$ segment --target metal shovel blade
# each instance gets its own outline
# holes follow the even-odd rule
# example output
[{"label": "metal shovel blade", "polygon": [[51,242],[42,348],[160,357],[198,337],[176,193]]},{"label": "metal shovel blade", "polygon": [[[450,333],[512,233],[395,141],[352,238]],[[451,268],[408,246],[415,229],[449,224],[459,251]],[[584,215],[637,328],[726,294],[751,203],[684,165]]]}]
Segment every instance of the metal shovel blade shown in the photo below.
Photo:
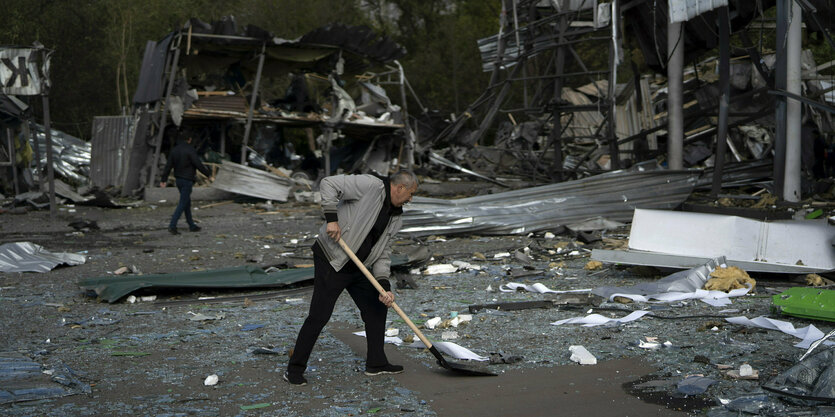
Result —
[{"label": "metal shovel blade", "polygon": [[463,365],[460,364],[447,362],[434,345],[428,349],[438,361],[439,365],[444,368],[463,375],[470,376],[496,376],[498,375],[484,370]]}]

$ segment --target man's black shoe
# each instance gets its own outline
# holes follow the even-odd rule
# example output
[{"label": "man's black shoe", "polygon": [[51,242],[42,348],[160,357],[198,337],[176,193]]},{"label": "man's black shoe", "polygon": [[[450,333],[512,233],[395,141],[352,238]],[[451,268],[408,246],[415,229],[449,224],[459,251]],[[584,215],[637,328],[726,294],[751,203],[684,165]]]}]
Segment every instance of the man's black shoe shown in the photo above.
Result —
[{"label": "man's black shoe", "polygon": [[179,233],[177,229],[175,228],[170,228],[169,227],[168,232],[173,235],[178,235]]},{"label": "man's black shoe", "polygon": [[194,232],[198,232],[202,229],[201,227],[194,225],[196,226],[191,226],[189,227],[189,231]]},{"label": "man's black shoe", "polygon": [[404,372],[404,366],[388,364],[383,366],[377,367],[366,367],[365,374],[371,376],[381,375],[386,374],[399,374]]},{"label": "man's black shoe", "polygon": [[306,385],[307,383],[306,379],[300,374],[292,374],[286,371],[283,375],[283,379],[291,384],[295,385],[302,386]]}]

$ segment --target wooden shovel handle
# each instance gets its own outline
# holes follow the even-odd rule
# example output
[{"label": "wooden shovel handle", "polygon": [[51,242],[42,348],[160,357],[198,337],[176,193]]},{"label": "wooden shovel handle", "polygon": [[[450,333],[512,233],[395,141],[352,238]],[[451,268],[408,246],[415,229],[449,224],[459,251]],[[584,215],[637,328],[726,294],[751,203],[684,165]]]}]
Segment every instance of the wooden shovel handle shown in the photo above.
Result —
[{"label": "wooden shovel handle", "polygon": [[[363,273],[365,276],[382,296],[387,292],[373,276],[364,265],[356,256],[341,237],[338,242],[342,248],[351,259]],[[395,302],[390,305],[424,344],[426,348],[431,349],[433,345],[423,334]]]}]

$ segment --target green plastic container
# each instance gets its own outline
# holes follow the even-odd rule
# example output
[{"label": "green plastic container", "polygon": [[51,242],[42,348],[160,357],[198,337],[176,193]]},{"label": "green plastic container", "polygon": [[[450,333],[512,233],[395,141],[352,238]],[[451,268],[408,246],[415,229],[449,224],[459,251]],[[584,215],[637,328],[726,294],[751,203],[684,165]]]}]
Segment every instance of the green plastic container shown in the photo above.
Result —
[{"label": "green plastic container", "polygon": [[794,287],[780,294],[775,295],[771,298],[773,303],[772,310],[787,315],[818,320],[835,321],[835,290],[821,289],[810,287]]}]

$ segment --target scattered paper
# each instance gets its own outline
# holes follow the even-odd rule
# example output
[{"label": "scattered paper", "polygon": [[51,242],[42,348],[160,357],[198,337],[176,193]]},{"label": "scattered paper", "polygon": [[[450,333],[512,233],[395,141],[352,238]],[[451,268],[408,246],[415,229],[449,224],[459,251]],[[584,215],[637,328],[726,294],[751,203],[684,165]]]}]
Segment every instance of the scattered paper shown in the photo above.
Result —
[{"label": "scattered paper", "polygon": [[647,295],[620,293],[615,293],[610,296],[610,300],[618,296],[641,302],[648,302],[652,300],[660,302],[673,302],[691,299],[697,299],[713,306],[719,307],[731,304],[730,297],[737,297],[747,294],[751,288],[736,289],[726,293],[722,291],[712,291],[700,289],[693,292],[671,292]]},{"label": "scattered paper", "polygon": [[514,292],[518,289],[523,289],[529,292],[542,293],[553,293],[557,294],[564,293],[587,292],[591,292],[591,289],[562,290],[552,290],[543,284],[539,283],[536,283],[532,285],[528,285],[519,283],[507,283],[509,284],[499,286],[500,291],[505,292]]},{"label": "scattered paper", "polygon": [[226,316],[223,314],[218,314],[214,316],[205,315],[201,313],[194,313],[190,311],[188,313],[192,315],[188,320],[195,321],[220,320],[224,318]]},{"label": "scattered paper", "polygon": [[581,324],[585,327],[592,327],[606,324],[611,322],[624,323],[630,322],[638,319],[651,312],[643,310],[634,311],[627,316],[620,318],[610,318],[597,314],[593,314],[583,317],[577,317],[561,320],[551,323],[552,325],[573,324]]},{"label": "scattered paper", "polygon": [[458,270],[477,270],[475,271],[481,270],[481,266],[462,261],[455,261],[451,264],[458,268]]},{"label": "scattered paper", "polygon": [[435,317],[426,321],[424,324],[425,327],[429,329],[434,329],[437,325],[441,323],[442,319],[439,317]]},{"label": "scattered paper", "polygon": [[[813,325],[809,325],[803,328],[795,329],[793,324],[788,322],[772,319],[762,316],[753,319],[749,319],[744,316],[739,316],[725,319],[730,323],[753,327],[757,327],[772,330],[777,330],[782,332],[802,339],[802,341],[794,345],[796,347],[806,349],[814,342],[824,337],[823,332],[818,329]],[[829,345],[835,344],[835,342],[827,341],[823,343]]]},{"label": "scattered paper", "polygon": [[204,381],[204,385],[207,386],[213,386],[217,384],[219,379],[218,375],[214,374],[212,374],[207,377]]},{"label": "scattered paper", "polygon": [[434,265],[429,265],[423,273],[426,275],[445,274],[451,274],[457,272],[458,268],[451,264],[436,264]]},{"label": "scattered paper", "polygon": [[[490,357],[481,356],[463,347],[451,342],[436,342],[432,344],[437,350],[450,356],[456,359],[482,361],[488,361]],[[426,347],[421,340],[417,340],[408,347],[422,348]]]},{"label": "scattered paper", "polygon": [[584,346],[580,345],[573,345],[568,348],[571,353],[570,360],[578,363],[582,365],[593,365],[597,364],[597,360]]},{"label": "scattered paper", "polygon": [[[386,336],[384,339],[384,343],[388,343],[393,344],[397,346],[401,346],[403,342],[403,340],[399,337],[395,337],[397,336],[392,337]],[[357,336],[366,337],[366,332],[364,331],[361,331],[357,332],[352,333]]]},{"label": "scattered paper", "polygon": [[442,334],[442,339],[445,340],[453,340],[458,338],[458,333],[455,331],[444,331]]}]

